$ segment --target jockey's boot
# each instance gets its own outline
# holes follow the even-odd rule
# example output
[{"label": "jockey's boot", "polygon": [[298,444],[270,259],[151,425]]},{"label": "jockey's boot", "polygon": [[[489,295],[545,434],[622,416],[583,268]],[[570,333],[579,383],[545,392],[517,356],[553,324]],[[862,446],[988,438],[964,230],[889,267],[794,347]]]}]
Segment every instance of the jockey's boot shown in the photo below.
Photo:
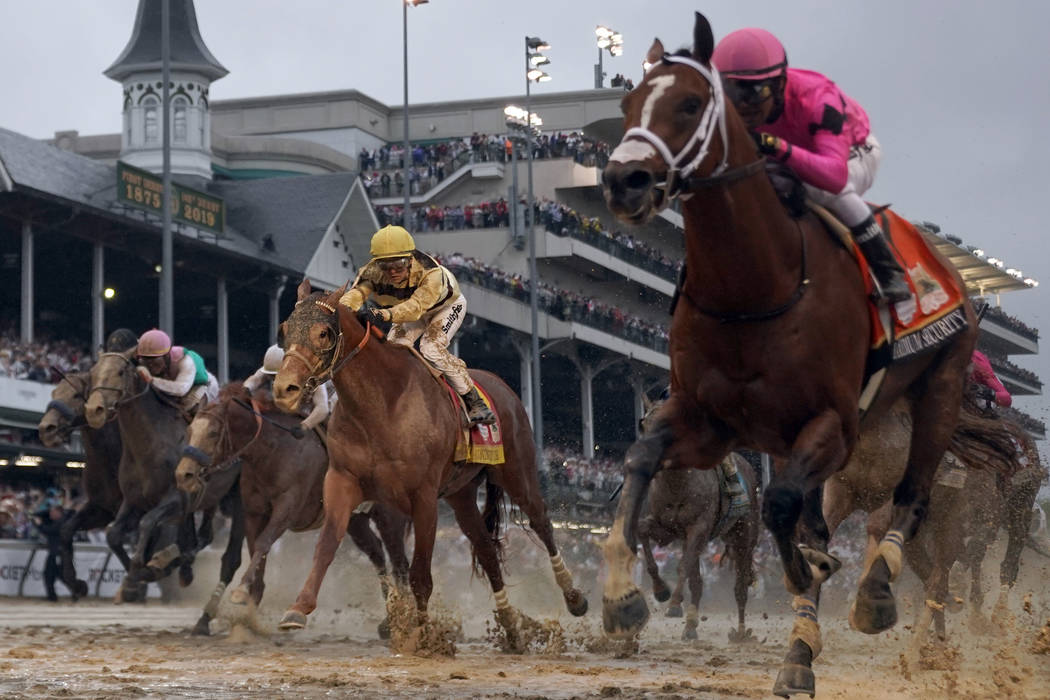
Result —
[{"label": "jockey's boot", "polygon": [[746,508],[749,503],[748,495],[741,479],[739,475],[732,457],[728,457],[721,463],[721,470],[723,474],[725,487],[730,501],[729,506],[730,512],[740,509]]},{"label": "jockey's boot", "polygon": [[467,393],[461,395],[467,409],[468,419],[471,425],[483,424],[490,425],[496,423],[496,416],[483,400],[476,387],[472,387]]},{"label": "jockey's boot", "polygon": [[903,270],[890,249],[885,235],[873,216],[869,216],[866,220],[850,229],[852,236],[859,246],[878,281],[883,296],[891,305],[909,299],[912,295]]}]

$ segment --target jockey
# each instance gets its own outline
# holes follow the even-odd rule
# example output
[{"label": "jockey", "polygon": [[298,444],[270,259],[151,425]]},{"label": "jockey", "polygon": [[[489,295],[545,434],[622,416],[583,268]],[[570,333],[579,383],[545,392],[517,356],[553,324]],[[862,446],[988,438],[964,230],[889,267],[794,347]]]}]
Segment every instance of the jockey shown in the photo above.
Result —
[{"label": "jockey", "polygon": [[421,355],[441,371],[454,390],[463,398],[471,424],[494,424],[495,416],[479,394],[463,361],[448,351],[448,345],[465,318],[466,302],[452,273],[428,255],[417,250],[413,239],[407,230],[399,226],[386,226],[372,236],[370,252],[373,258],[362,267],[352,287],[341,299],[341,303],[357,312],[370,298],[379,306],[371,311],[376,320],[393,324],[390,335],[390,342],[411,346],[419,338]]},{"label": "jockey", "polygon": [[[311,405],[309,414],[296,426],[291,429],[292,435],[297,439],[303,439],[307,431],[312,430],[326,420],[337,398],[330,399],[327,387],[328,382],[324,382],[315,389],[310,399]],[[258,388],[270,385],[273,378],[279,370],[284,358],[284,350],[276,344],[269,347],[264,356],[263,366],[242,383],[244,387],[251,395]]]},{"label": "jockey", "polygon": [[137,347],[138,359],[141,365],[138,370],[143,379],[152,384],[157,390],[180,399],[180,407],[191,414],[204,398],[213,401],[217,399],[219,391],[218,381],[205,367],[203,359],[194,351],[178,346],[173,346],[170,338],[163,330],[153,329],[144,333],[139,339]]},{"label": "jockey", "polygon": [[886,237],[861,196],[871,185],[881,159],[881,147],[871,132],[867,115],[857,103],[846,95],[830,80],[819,73],[787,67],[786,51],[774,35],[762,29],[746,28],[732,33],[722,39],[713,51],[712,62],[722,76],[726,94],[757,141],[760,152],[791,167],[804,182],[809,198],[833,211],[849,229],[871,267],[882,293],[891,304],[909,299],[912,295],[903,272],[890,249]]},{"label": "jockey", "polygon": [[1012,403],[1012,397],[996,375],[987,357],[979,351],[973,350],[970,379],[977,384],[990,390],[994,396],[994,402],[1000,406],[1009,407]]}]

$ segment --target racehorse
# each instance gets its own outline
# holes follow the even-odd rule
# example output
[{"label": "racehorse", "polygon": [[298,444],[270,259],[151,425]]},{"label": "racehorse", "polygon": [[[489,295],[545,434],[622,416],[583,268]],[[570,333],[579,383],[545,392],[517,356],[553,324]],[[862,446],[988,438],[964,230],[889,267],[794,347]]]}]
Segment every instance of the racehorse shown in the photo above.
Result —
[{"label": "racehorse", "polygon": [[[174,467],[185,440],[187,422],[180,409],[168,399],[164,398],[138,375],[133,360],[136,351],[133,346],[125,352],[102,352],[90,372],[91,383],[84,412],[89,425],[97,430],[115,418],[121,436],[122,450],[117,478],[124,499],[115,518],[107,529],[107,541],[122,563],[127,573],[118,596],[120,600],[131,601],[144,595],[145,582],[167,574],[178,564],[181,582],[187,585],[192,578],[192,559],[196,545],[196,535],[192,518],[173,519],[153,510],[164,501],[167,513],[174,510],[182,496],[174,488]],[[125,536],[137,527],[140,532],[134,554],[130,558],[122,546]],[[210,526],[210,518],[206,515],[205,522]]]},{"label": "racehorse", "polygon": [[[504,490],[530,520],[530,524],[547,549],[555,576],[572,615],[585,614],[587,599],[576,589],[554,542],[553,531],[540,490],[531,430],[522,402],[496,375],[472,370],[472,377],[492,399],[503,441],[505,462],[494,466],[455,461],[457,434],[461,429],[461,411],[450,402],[447,391],[408,348],[368,342],[373,335],[370,322],[363,323],[339,302],[343,289],[330,294],[312,293],[308,279],[299,285],[296,307],[279,328],[286,355],[274,382],[274,400],[284,411],[294,411],[319,382],[331,378],[340,397],[329,423],[329,465],[324,484],[324,521],[315,550],[313,567],[296,600],[280,623],[283,629],[301,628],[316,605],[317,592],[354,509],[366,499],[388,504],[411,516],[416,540],[409,575],[421,627],[427,620],[427,605],[432,591],[431,562],[437,523],[437,503],[440,496],[452,507],[458,524],[471,543],[475,561],[486,573],[495,596],[498,618],[512,645],[517,637],[519,616],[509,603],[502,578],[499,531]],[[480,483],[486,482],[485,515],[478,511],[476,495]]]},{"label": "racehorse", "polygon": [[[816,692],[812,661],[822,647],[817,616],[820,585],[839,565],[826,551],[829,534],[821,512],[821,485],[845,465],[861,430],[859,402],[871,336],[865,286],[851,252],[837,242],[811,213],[794,220],[782,207],[747,128],[723,93],[722,83],[709,62],[715,45],[708,19],[696,13],[692,50],[669,56],[657,39],[646,57],[652,68],[623,102],[625,135],[602,175],[606,204],[617,217],[634,224],[645,222],[679,196],[685,229],[685,269],[670,330],[671,396],[654,418],[656,426],[629,449],[625,459],[625,484],[605,550],[609,573],[605,584],[603,621],[608,634],[633,636],[649,616],[643,597],[629,577],[635,557],[636,523],[649,482],[661,467],[712,467],[734,448],[750,448],[774,456],[774,473],[764,495],[762,515],[777,544],[796,615],[786,656],[773,690],[780,695]],[[860,582],[850,622],[861,631],[875,634],[894,625],[898,616],[890,583],[899,574],[902,543],[914,536],[924,517],[936,469],[954,429],[977,328],[973,309],[964,297],[962,311],[967,326],[935,348],[892,363],[865,417],[878,417],[900,397],[907,397],[915,431],[905,471],[895,490],[891,528]],[[963,281],[944,259],[938,256],[960,291]]]},{"label": "racehorse", "polygon": [[77,532],[105,527],[111,522],[119,509],[123,498],[118,481],[118,470],[122,448],[117,424],[107,424],[98,430],[87,427],[84,412],[90,380],[88,371],[62,374],[62,380],[52,390],[50,402],[38,425],[38,433],[43,446],[54,448],[66,442],[74,430],[80,429],[84,448],[85,460],[80,486],[87,499],[62,526],[60,533],[62,570],[62,580],[72,593],[74,599],[88,595],[88,583],[76,577],[73,553],[73,538]]},{"label": "racehorse", "polygon": [[[738,626],[728,634],[731,642],[744,642],[752,635],[745,625],[745,613],[749,587],[754,579],[753,559],[759,532],[759,513],[757,505],[757,478],[753,467],[740,455],[731,452],[728,458],[733,460],[747,487],[751,505],[749,512],[733,521],[729,520],[728,497],[721,494],[719,474],[714,470],[668,470],[658,472],[653,479],[644,511],[638,526],[638,535],[656,599],[662,602],[670,599],[667,616],[682,616],[683,582],[688,578],[691,596],[690,604],[686,610],[682,639],[697,639],[698,609],[704,585],[699,566],[701,547],[719,537],[726,545],[726,553],[733,561],[735,569],[734,593],[738,609]],[[672,594],[659,574],[659,568],[651,550],[650,539],[665,547],[675,540],[683,540],[683,549],[678,569],[678,578]]]},{"label": "racehorse", "polygon": [[[328,462],[327,452],[316,433],[298,441],[289,433],[297,418],[277,412],[268,391],[258,390],[251,397],[240,381],[223,386],[217,401],[199,410],[189,428],[188,443],[175,470],[178,487],[193,501],[221,474],[239,464],[241,498],[244,514],[244,529],[251,559],[238,587],[231,594],[231,602],[238,605],[259,604],[263,595],[266,560],[273,543],[287,530],[298,532],[318,527],[323,516],[322,485]],[[376,503],[367,513],[353,513],[347,530],[356,545],[367,555],[376,568],[386,597],[386,561],[383,544],[389,552],[395,581],[406,582],[408,565],[404,543],[408,522],[405,517]],[[215,616],[221,597],[240,563],[227,570],[225,557],[219,583],[194,630],[198,634],[207,634],[210,620]],[[369,526],[369,519],[375,522],[384,540],[380,543]],[[380,624],[380,637],[389,636],[387,620]]]}]

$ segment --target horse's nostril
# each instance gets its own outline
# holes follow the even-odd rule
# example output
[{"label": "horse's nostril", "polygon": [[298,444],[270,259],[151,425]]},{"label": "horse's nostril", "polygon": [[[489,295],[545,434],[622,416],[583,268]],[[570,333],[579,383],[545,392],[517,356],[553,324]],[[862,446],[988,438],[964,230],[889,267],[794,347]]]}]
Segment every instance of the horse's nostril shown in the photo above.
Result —
[{"label": "horse's nostril", "polygon": [[648,171],[638,169],[632,172],[624,179],[624,183],[628,189],[644,190],[649,188],[652,183],[652,176]]}]

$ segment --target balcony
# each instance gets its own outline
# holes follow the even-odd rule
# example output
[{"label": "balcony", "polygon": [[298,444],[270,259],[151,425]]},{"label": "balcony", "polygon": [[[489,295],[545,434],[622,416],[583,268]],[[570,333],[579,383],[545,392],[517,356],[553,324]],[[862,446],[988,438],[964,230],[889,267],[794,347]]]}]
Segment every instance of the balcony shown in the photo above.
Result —
[{"label": "balcony", "polygon": [[1017,354],[1037,354],[1039,334],[1037,329],[1031,327],[1005,312],[999,307],[990,307],[981,318],[980,326],[982,333],[981,344],[995,354],[1003,356]]},{"label": "balcony", "polygon": [[996,411],[1005,418],[1011,419],[1020,425],[1035,439],[1041,440],[1046,438],[1046,428],[1045,423],[1017,409],[1010,407],[996,407]]},{"label": "balcony", "polygon": [[988,358],[997,375],[1012,395],[1038,395],[1042,393],[1042,383],[1037,374],[1029,370],[1025,369],[1002,357],[991,355]]}]

